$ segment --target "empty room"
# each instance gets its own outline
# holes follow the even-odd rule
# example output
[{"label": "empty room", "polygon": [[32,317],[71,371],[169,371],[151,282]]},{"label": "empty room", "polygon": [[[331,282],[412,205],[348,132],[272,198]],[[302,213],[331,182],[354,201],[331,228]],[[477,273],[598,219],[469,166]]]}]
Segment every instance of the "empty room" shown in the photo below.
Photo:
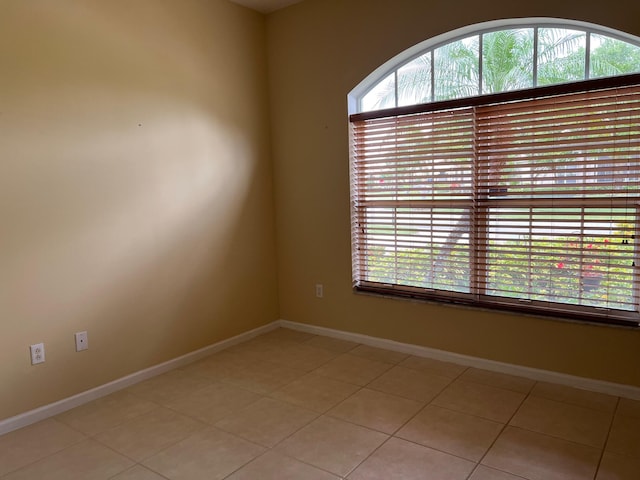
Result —
[{"label": "empty room", "polygon": [[635,480],[640,477],[640,33],[639,2],[478,2],[463,0],[458,5],[432,0],[0,0],[0,479],[157,480],[241,479]]}]

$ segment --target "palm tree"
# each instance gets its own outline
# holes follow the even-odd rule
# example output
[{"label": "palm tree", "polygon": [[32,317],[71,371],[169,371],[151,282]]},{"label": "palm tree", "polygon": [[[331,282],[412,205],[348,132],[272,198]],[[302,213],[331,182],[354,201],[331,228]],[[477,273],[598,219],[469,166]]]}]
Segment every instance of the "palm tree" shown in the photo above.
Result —
[{"label": "palm tree", "polygon": [[530,29],[519,29],[505,30],[487,33],[483,35],[483,43],[482,60],[483,66],[482,93],[495,93],[531,87],[533,86],[533,66],[534,62],[533,55],[534,31]]},{"label": "palm tree", "polygon": [[443,100],[475,96],[479,94],[479,77],[480,73],[479,62],[479,36],[473,36],[444,45],[434,50],[434,66],[435,100]]},{"label": "palm tree", "polygon": [[[469,37],[449,43],[427,52],[405,64],[379,84],[367,96],[371,109],[414,104],[500,92],[532,87],[534,83],[534,65],[537,64],[537,85],[545,85],[583,79],[585,72],[586,32],[566,29],[541,27],[537,30],[538,36],[537,58],[534,60],[534,28],[499,30]],[[600,46],[591,52],[591,62],[592,76],[601,76],[640,70],[640,48],[608,37],[602,37]],[[463,214],[430,258],[431,268],[427,268],[422,284],[432,287],[439,278],[444,279],[447,270],[454,268],[453,254],[456,246],[469,230],[468,220]],[[444,176],[456,172],[442,172]]]},{"label": "palm tree", "polygon": [[[398,106],[426,103],[432,101],[431,70],[431,51],[406,64],[397,70],[397,87]],[[389,95],[392,93],[388,91],[383,95]]]},{"label": "palm tree", "polygon": [[579,80],[583,79],[585,75],[585,62],[586,32],[555,28],[539,28],[538,33],[538,48],[537,85],[547,85]]},{"label": "palm tree", "polygon": [[600,45],[593,49],[590,56],[590,75],[592,78],[618,75],[623,74],[640,72],[640,48],[634,45],[622,41],[607,37],[592,35],[592,44],[594,39],[601,40]]},{"label": "palm tree", "polygon": [[[410,61],[373,88],[366,96],[371,109],[386,108],[392,106],[425,103],[434,100],[441,100],[514,90],[533,86],[534,28],[500,30],[482,34],[482,51],[480,56],[480,36],[476,35],[445,44]],[[583,78],[585,61],[584,49],[586,33],[578,31],[555,28],[539,28],[538,33],[538,84],[543,85],[570,81]],[[623,42],[607,39],[616,42],[615,46],[621,51],[614,63],[621,64],[627,51],[618,44],[628,45],[637,55],[640,49]],[[603,55],[596,57],[596,63],[601,63],[600,58],[609,57],[603,49]],[[478,88],[482,77],[482,91]],[[430,83],[433,75],[435,86]],[[613,47],[605,43],[608,47],[610,52]],[[480,60],[482,64],[482,74],[480,72]]]}]

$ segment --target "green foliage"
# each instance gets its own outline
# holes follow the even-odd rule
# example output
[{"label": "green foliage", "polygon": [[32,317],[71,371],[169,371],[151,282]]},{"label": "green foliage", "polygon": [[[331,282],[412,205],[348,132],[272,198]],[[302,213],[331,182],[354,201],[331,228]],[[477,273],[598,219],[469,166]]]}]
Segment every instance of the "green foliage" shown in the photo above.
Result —
[{"label": "green foliage", "polygon": [[585,79],[585,56],[586,34],[580,31],[552,28],[540,28],[539,32],[538,45],[538,66],[537,85],[548,85]]},{"label": "green foliage", "polygon": [[[498,296],[548,302],[628,310],[633,302],[633,242],[625,243],[624,239],[629,237],[631,226],[620,224],[610,239],[584,238],[580,244],[573,243],[576,239],[572,237],[556,237],[536,242],[536,254],[529,255],[527,242],[522,240],[509,240],[491,244],[487,264],[491,266],[487,274],[487,295]],[[469,280],[470,276],[468,244],[457,244],[441,263],[435,261],[441,251],[418,248],[387,250],[383,247],[371,248],[367,256],[368,280],[376,282],[463,292],[470,292]]]},{"label": "green foliage", "polygon": [[474,96],[479,94],[479,48],[478,37],[476,36],[468,39],[452,42],[436,49],[434,53],[434,64],[435,100],[443,100],[455,98]]},{"label": "green foliage", "polygon": [[383,247],[373,247],[369,249],[367,257],[367,280],[382,283],[465,292],[469,292],[469,259],[468,246],[460,244],[451,251],[448,260],[436,266],[436,259],[440,253],[440,249],[415,248],[393,249],[387,250]]},{"label": "green foliage", "polygon": [[[567,237],[558,237],[545,241],[536,242],[536,251],[545,253],[532,255],[530,259],[526,253],[508,253],[492,254],[489,263],[495,266],[489,273],[488,284],[488,294],[533,300],[628,310],[632,302],[633,270],[631,266],[633,252],[631,244],[616,243],[586,238],[580,244],[571,242],[576,239]],[[511,241],[504,250],[518,251],[519,242]]]},{"label": "green foliage", "polygon": [[[431,54],[428,53],[419,57],[398,69],[397,84],[398,106],[426,103],[431,101]],[[388,95],[394,93],[387,89],[384,95]]]},{"label": "green foliage", "polygon": [[493,93],[525,88],[533,86],[533,29],[514,29],[491,32],[483,35],[483,49],[482,53],[483,69],[483,93]]},{"label": "green foliage", "polygon": [[[623,242],[634,229],[632,225],[619,224],[608,240],[552,237],[535,240],[535,253],[530,255],[530,239],[506,240],[490,245],[487,261],[490,267],[480,283],[486,282],[486,294],[539,301],[628,310],[633,303],[633,242]],[[443,45],[414,59],[398,69],[396,77],[389,76],[374,88],[378,108],[389,106],[396,101],[401,105],[478,95],[482,70],[482,94],[533,87],[533,28],[523,28],[487,32]],[[453,233],[441,243],[409,248],[376,247],[369,249],[366,256],[368,280],[376,282],[464,292],[471,291],[469,245],[454,238]],[[462,195],[469,188],[462,179],[469,177],[464,157],[460,159],[460,166],[451,164],[447,170],[434,168],[431,161],[422,162],[408,157],[401,163],[371,174],[369,180],[377,193],[389,193],[388,198],[394,198],[399,191],[408,198],[419,199],[426,197],[433,191]],[[537,84],[544,85],[583,79],[585,75],[586,32],[557,28],[538,28]],[[640,71],[640,47],[612,38],[591,33],[590,72],[592,78]],[[543,156],[520,187],[514,179],[508,186],[511,193],[527,189],[536,178],[565,165],[561,159],[545,160]],[[594,196],[606,196],[612,187],[607,181],[591,184],[588,192]],[[505,166],[516,168],[520,157],[514,156]],[[413,170],[422,174],[402,184]],[[380,234],[388,233],[388,225],[377,226]],[[576,132],[576,140],[584,137],[585,131]],[[594,155],[602,153],[594,147],[588,152]],[[420,145],[425,139],[416,136],[416,145]],[[571,164],[572,152],[568,152],[567,166]],[[576,172],[567,167],[567,178]],[[549,184],[549,189],[558,189],[558,184]],[[401,235],[412,236],[412,231],[406,230]],[[536,157],[524,159],[529,164]],[[432,52],[435,64],[431,65]],[[589,249],[590,244],[598,247]]]},{"label": "green foliage", "polygon": [[[534,36],[532,28],[516,28],[482,33],[482,49],[480,53],[480,35],[475,35],[443,45],[433,50],[434,65],[431,65],[431,52],[427,52],[397,69],[397,86],[392,76],[386,77],[372,91],[376,98],[367,101],[371,108],[386,108],[395,105],[396,89],[398,97],[398,106],[429,102],[433,99],[442,100],[478,95],[480,85],[480,58],[482,62],[482,93],[493,93],[525,88],[533,86],[533,54]],[[538,28],[537,85],[547,85],[579,80],[585,78],[586,46],[586,32],[560,28]],[[610,76],[640,71],[640,46],[595,33],[591,35],[590,77]],[[431,85],[432,67],[435,85]]]},{"label": "green foliage", "polygon": [[639,72],[640,70],[640,48],[629,43],[610,38],[604,37],[601,45],[592,51],[591,56],[591,77],[600,77]]}]

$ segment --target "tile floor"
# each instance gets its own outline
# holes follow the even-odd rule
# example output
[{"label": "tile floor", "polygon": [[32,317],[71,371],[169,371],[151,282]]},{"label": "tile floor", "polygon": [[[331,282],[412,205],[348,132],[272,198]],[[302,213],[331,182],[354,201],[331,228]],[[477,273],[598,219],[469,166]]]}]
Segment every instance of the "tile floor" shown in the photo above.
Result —
[{"label": "tile floor", "polygon": [[40,479],[83,480],[216,480],[332,480],[402,480],[423,479],[446,480],[640,480],[640,402],[407,355],[280,328],[194,363],[17,431],[0,436],[0,480]]}]

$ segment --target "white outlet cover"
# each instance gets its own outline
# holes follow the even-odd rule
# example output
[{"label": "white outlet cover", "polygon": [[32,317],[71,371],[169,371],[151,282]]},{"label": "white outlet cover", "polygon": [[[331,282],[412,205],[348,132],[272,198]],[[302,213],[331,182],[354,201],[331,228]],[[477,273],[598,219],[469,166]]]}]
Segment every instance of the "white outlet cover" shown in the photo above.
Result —
[{"label": "white outlet cover", "polygon": [[79,332],[75,333],[76,352],[77,351],[82,351],[88,349],[88,335],[86,331],[81,331],[83,332]]},{"label": "white outlet cover", "polygon": [[45,362],[45,351],[43,343],[39,343],[30,346],[31,360],[32,365],[40,364]]}]

